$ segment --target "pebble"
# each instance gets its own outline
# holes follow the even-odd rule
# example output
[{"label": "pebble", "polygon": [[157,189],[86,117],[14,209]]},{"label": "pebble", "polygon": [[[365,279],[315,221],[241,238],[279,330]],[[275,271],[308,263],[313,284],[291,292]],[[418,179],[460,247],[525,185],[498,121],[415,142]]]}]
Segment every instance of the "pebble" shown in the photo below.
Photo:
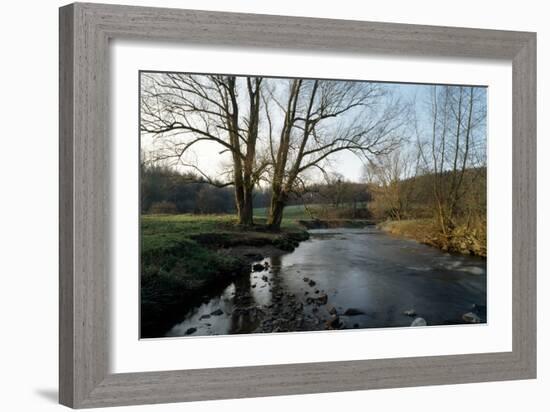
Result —
[{"label": "pebble", "polygon": [[348,316],[352,316],[363,315],[364,313],[364,312],[358,309],[354,308],[348,308],[343,314],[343,315]]},{"label": "pebble", "polygon": [[411,324],[410,326],[412,327],[423,326],[427,326],[427,323],[425,319],[420,317],[417,317]]},{"label": "pebble", "polygon": [[481,319],[479,316],[472,312],[465,313],[462,317],[463,320],[468,323],[473,323],[473,324],[477,323],[481,323]]}]

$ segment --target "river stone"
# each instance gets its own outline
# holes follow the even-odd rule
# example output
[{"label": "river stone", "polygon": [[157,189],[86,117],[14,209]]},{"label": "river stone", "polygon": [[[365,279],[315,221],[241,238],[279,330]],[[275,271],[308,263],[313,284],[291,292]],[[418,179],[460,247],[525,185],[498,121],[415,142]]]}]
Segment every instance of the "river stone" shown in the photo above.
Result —
[{"label": "river stone", "polygon": [[265,266],[264,265],[260,263],[255,263],[257,264],[252,265],[252,270],[255,272],[260,272],[265,270]]},{"label": "river stone", "polygon": [[421,326],[427,326],[427,323],[425,319],[420,317],[417,317],[411,324],[410,326],[412,327]]},{"label": "river stone", "polygon": [[192,328],[188,328],[185,332],[185,335],[189,335],[192,334],[197,331],[197,329],[193,327],[190,327]]},{"label": "river stone", "polygon": [[206,314],[202,315],[199,319],[199,320],[208,319],[212,316],[208,314]]},{"label": "river stone", "polygon": [[468,323],[481,323],[481,319],[479,316],[472,312],[465,313],[462,317],[463,320]]},{"label": "river stone", "polygon": [[352,316],[363,315],[366,314],[362,311],[358,309],[354,308],[349,308],[342,314],[346,316]]},{"label": "river stone", "polygon": [[327,321],[326,322],[325,327],[328,329],[339,329],[341,325],[339,316],[336,315]]},{"label": "river stone", "polygon": [[416,311],[413,309],[408,309],[410,310],[406,310],[402,313],[405,315],[411,317],[416,316]]},{"label": "river stone", "polygon": [[323,294],[316,298],[316,301],[320,304],[326,304],[328,302],[328,298],[327,294]]},{"label": "river stone", "polygon": [[326,306],[328,313],[332,315],[336,315],[337,313],[337,311],[335,307],[329,304],[326,305]]},{"label": "river stone", "polygon": [[218,309],[216,310],[209,315],[215,316],[219,316],[223,314],[224,312],[220,309]]}]

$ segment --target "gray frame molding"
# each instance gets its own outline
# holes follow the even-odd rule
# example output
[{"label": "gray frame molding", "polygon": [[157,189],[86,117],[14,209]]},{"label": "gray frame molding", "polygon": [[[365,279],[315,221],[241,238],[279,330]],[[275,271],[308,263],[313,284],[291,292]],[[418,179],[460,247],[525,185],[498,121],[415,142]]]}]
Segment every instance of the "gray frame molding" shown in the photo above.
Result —
[{"label": "gray frame molding", "polygon": [[[535,33],[305,18],[77,3],[60,8],[60,381],[60,403],[75,408],[295,394],[536,378],[536,50]],[[505,59],[513,63],[513,348],[512,352],[246,367],[119,374],[108,373],[109,356],[107,336],[108,280],[107,268],[108,250],[108,174],[109,38],[137,39],[268,48],[362,53],[408,54],[465,58],[469,57]]]}]

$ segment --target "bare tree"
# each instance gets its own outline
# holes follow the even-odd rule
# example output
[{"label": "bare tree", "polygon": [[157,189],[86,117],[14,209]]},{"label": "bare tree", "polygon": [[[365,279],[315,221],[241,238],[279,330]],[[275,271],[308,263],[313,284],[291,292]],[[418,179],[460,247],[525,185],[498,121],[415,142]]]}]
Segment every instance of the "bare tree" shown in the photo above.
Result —
[{"label": "bare tree", "polygon": [[395,220],[400,220],[407,217],[410,207],[411,200],[415,187],[415,181],[418,171],[419,162],[420,158],[410,147],[406,146],[395,150],[395,151],[389,154],[384,154],[371,159],[364,167],[365,180],[376,187],[376,197],[377,203],[384,210],[381,212]]},{"label": "bare tree", "polygon": [[[328,176],[326,165],[332,156],[339,152],[348,151],[364,158],[389,153],[402,141],[407,109],[400,101],[393,99],[388,90],[379,84],[363,82],[295,79],[288,81],[286,90],[276,90],[272,87],[267,89],[268,95],[264,95],[271,160],[270,176],[272,192],[268,225],[273,229],[279,229],[283,216],[283,211],[289,196],[301,182],[302,176],[314,168],[323,175]],[[283,119],[278,128],[273,120],[277,113]]]},{"label": "bare tree", "polygon": [[[265,162],[258,162],[256,153],[260,120],[261,94],[262,77],[238,78],[234,76],[210,75],[192,75],[176,73],[143,73],[141,80],[141,117],[140,128],[142,135],[150,135],[160,143],[156,152],[155,161],[170,160],[179,165],[191,169],[209,183],[219,187],[234,185],[236,208],[240,224],[253,225],[252,193],[254,186],[267,166]],[[224,174],[228,177],[224,180],[212,176],[195,161],[190,160],[189,153],[194,146],[204,141],[216,143],[220,148],[220,154],[229,153],[231,166]]]},{"label": "bare tree", "polygon": [[[475,172],[483,173],[486,157],[485,134],[479,132],[484,130],[486,116],[485,92],[482,88],[459,86],[433,86],[430,95],[430,132],[417,131],[420,154],[425,170],[433,175],[432,187],[435,210],[440,229],[445,236],[450,236],[455,226],[460,202],[470,190],[475,179]],[[469,171],[470,178],[466,178]]]}]

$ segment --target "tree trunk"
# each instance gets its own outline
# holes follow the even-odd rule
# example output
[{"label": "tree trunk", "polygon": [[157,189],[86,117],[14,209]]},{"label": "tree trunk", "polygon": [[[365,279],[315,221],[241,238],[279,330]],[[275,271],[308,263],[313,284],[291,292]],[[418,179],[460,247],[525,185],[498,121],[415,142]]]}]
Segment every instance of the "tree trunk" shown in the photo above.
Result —
[{"label": "tree trunk", "polygon": [[244,186],[243,195],[243,202],[239,214],[239,224],[246,226],[253,226],[253,204],[252,199],[253,187]]},{"label": "tree trunk", "polygon": [[282,221],[284,208],[286,204],[286,195],[283,193],[277,191],[273,191],[271,201],[269,214],[267,222],[268,227],[272,230],[276,231],[280,230],[281,223]]},{"label": "tree trunk", "polygon": [[233,157],[234,179],[235,201],[235,205],[238,218],[239,224],[246,224],[245,213],[246,206],[245,203],[245,186],[243,181],[242,170],[242,165],[238,155],[234,154]]}]

